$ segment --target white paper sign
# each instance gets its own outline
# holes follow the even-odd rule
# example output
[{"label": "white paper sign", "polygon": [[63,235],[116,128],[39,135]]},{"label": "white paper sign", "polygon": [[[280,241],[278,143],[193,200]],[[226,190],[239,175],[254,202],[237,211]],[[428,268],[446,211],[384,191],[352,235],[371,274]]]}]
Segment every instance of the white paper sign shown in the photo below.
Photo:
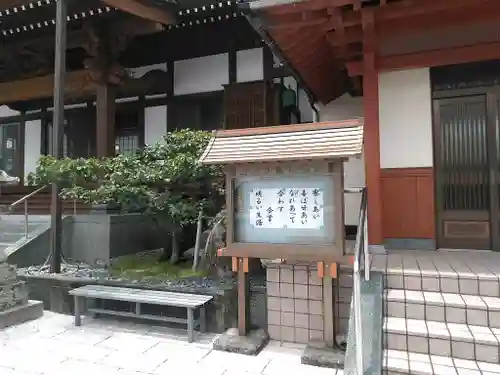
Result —
[{"label": "white paper sign", "polygon": [[281,229],[321,229],[324,225],[324,218],[323,214],[324,198],[323,190],[315,188],[273,188],[271,189],[252,189],[250,193],[249,208],[249,212],[250,224],[256,228]]}]

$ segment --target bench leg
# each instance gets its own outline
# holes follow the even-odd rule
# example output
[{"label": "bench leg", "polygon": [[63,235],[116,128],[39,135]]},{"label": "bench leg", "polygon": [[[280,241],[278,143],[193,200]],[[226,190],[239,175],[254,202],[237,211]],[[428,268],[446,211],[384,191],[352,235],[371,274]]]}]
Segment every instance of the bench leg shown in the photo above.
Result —
[{"label": "bench leg", "polygon": [[199,312],[200,316],[199,315],[200,323],[200,331],[201,333],[205,333],[206,331],[206,309],[204,306],[200,308]]},{"label": "bench leg", "polygon": [[82,303],[81,298],[82,297],[74,296],[74,304],[75,322],[75,326],[80,326],[81,324],[81,301]]},{"label": "bench leg", "polygon": [[190,343],[194,341],[194,315],[193,310],[192,308],[188,308],[187,311],[187,315],[188,335],[188,342]]}]

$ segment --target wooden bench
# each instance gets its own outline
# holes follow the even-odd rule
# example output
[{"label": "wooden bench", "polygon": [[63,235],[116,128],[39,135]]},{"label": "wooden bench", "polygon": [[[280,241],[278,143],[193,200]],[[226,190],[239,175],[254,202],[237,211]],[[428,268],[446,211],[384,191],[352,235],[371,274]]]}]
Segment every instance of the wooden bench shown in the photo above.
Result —
[{"label": "wooden bench", "polygon": [[[74,296],[75,326],[80,326],[83,303],[85,299],[100,301],[108,300],[128,302],[136,304],[132,312],[120,311],[98,307],[90,307],[86,310],[93,314],[111,315],[160,321],[187,324],[188,334],[188,341],[193,343],[193,339],[195,326],[199,326],[200,332],[206,332],[206,304],[214,298],[211,296],[160,291],[118,287],[94,285],[89,285],[69,291],[69,294]],[[185,308],[187,309],[187,319],[183,318],[146,314],[141,313],[141,304],[145,304]],[[195,310],[200,310],[197,321],[194,316]]]}]

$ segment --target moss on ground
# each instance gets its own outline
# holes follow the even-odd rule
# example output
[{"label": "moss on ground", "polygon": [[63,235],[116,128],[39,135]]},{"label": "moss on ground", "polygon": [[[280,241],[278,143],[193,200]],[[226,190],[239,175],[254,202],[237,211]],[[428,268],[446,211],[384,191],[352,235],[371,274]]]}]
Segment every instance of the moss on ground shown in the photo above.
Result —
[{"label": "moss on ground", "polygon": [[207,276],[205,270],[193,271],[191,262],[183,262],[173,265],[166,261],[159,261],[159,257],[155,254],[151,255],[135,254],[121,257],[113,261],[110,271],[112,277],[118,277],[133,280],[153,279],[158,280],[169,280],[199,277]]}]

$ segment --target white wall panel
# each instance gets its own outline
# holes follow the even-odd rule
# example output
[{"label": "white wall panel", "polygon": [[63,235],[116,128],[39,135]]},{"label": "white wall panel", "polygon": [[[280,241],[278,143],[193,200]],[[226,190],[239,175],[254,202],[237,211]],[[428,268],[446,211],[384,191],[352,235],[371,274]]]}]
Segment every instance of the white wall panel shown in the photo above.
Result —
[{"label": "white wall panel", "polygon": [[167,105],[160,105],[162,106],[146,107],[145,110],[145,128],[144,141],[146,145],[152,145],[160,141],[167,131]]},{"label": "white wall panel", "polygon": [[36,170],[37,163],[41,156],[41,132],[42,120],[36,120],[26,121],[25,126],[25,136],[24,159],[24,172],[25,180],[29,173],[35,172]]},{"label": "white wall panel", "polygon": [[263,47],[253,49],[237,51],[236,55],[237,73],[237,82],[247,82],[256,81],[264,79]]},{"label": "white wall panel", "polygon": [[223,85],[229,83],[229,64],[228,53],[208,56],[191,59],[175,61],[174,66],[174,95],[182,95],[207,92],[218,91],[223,89]]},{"label": "white wall panel", "polygon": [[402,168],[429,167],[433,166],[432,120],[430,79],[429,68],[424,68],[381,73],[379,77],[379,94],[380,148],[381,168]]}]

